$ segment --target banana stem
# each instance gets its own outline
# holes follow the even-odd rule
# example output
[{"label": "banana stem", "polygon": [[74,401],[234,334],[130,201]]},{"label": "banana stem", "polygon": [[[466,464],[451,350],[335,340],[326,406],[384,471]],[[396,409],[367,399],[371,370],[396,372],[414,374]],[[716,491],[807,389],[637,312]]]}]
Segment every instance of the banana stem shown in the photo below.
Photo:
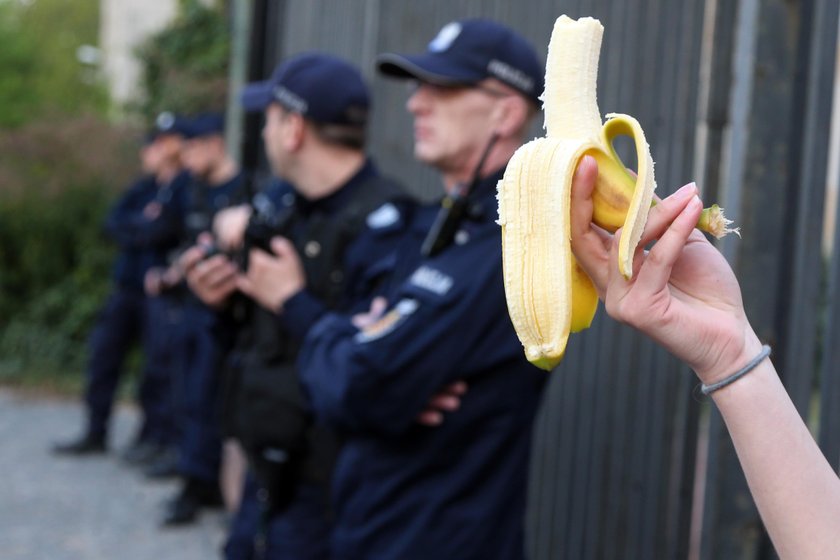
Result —
[{"label": "banana stem", "polygon": [[713,204],[712,206],[703,210],[698,221],[697,228],[714,236],[719,239],[730,233],[734,233],[740,237],[740,233],[739,228],[729,228],[728,226],[732,224],[732,221],[726,218],[721,208],[717,204]]},{"label": "banana stem", "polygon": [[[740,237],[740,228],[728,228],[733,222],[725,217],[723,209],[716,204],[714,204],[710,207],[703,209],[697,223],[696,228],[719,239],[730,233],[734,233]],[[651,209],[658,203],[655,199],[651,204]]]}]

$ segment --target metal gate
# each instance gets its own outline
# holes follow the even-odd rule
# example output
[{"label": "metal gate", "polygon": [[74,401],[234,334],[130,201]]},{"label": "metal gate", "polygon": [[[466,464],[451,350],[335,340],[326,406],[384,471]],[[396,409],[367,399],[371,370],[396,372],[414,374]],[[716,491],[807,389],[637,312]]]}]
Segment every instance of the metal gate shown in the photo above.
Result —
[{"label": "metal gate", "polygon": [[[567,0],[258,0],[249,9],[237,2],[237,15],[248,18],[251,26],[236,24],[241,44],[251,37],[250,79],[265,77],[282,57],[310,49],[331,51],[359,64],[374,87],[372,151],[384,172],[397,176],[419,195],[428,198],[440,194],[437,175],[412,160],[411,129],[402,86],[375,75],[372,61],[378,52],[420,51],[441,26],[452,19],[480,16],[497,19],[520,31],[538,47],[543,60],[554,19],[561,14],[598,17],[606,27],[599,74],[599,104],[602,112],[625,112],[636,116],[644,127],[657,165],[658,194],[664,195],[695,179],[709,201],[719,201],[742,228],[743,239],[730,238],[721,246],[741,279],[747,310],[760,336],[774,346],[774,360],[802,415],[810,419],[818,409],[819,440],[835,468],[840,460],[840,306],[835,295],[840,286],[840,259],[822,258],[821,245],[838,17],[837,0],[596,0],[587,2]],[[697,395],[694,375],[651,343],[608,319],[602,311],[590,330],[572,337],[567,358],[553,374],[534,430],[527,521],[527,550],[532,559],[748,559],[773,557],[720,417]],[[243,142],[257,142],[253,122]]]}]

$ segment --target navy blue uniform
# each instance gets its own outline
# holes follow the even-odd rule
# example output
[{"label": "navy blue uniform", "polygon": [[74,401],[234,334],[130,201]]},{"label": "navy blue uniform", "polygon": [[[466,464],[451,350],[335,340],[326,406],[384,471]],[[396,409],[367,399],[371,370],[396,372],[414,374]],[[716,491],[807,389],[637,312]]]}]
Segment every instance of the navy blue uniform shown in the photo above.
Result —
[{"label": "navy blue uniform", "polygon": [[[389,309],[378,322],[360,331],[344,316],[329,313],[310,329],[299,360],[301,376],[317,414],[342,429],[346,439],[335,471],[333,501],[336,519],[332,543],[334,559],[515,559],[523,557],[523,521],[531,428],[546,376],[527,362],[508,316],[503,289],[500,234],[496,221],[495,187],[502,171],[480,182],[473,194],[473,210],[449,247],[434,257],[416,262],[421,241],[432,222],[436,209],[418,215],[415,232],[402,253],[410,273],[389,291]],[[447,415],[440,427],[423,427],[414,420],[437,391],[456,380],[465,380],[469,387],[459,410]]]},{"label": "navy blue uniform", "polygon": [[[367,309],[369,299],[391,272],[396,261],[396,249],[404,236],[409,206],[400,192],[394,189],[392,194],[365,216],[363,229],[339,241],[348,243],[341,251],[342,291],[334,301],[326,302],[307,287],[284,303],[284,313],[274,318],[281,331],[299,339],[329,308],[352,312]],[[333,436],[317,428],[307,428],[307,450],[301,453],[299,472],[294,473],[294,495],[287,505],[272,515],[266,528],[266,559],[323,560],[327,558],[330,533],[328,488],[334,459]],[[381,186],[374,191],[372,182],[378,175],[373,163],[369,161],[345,185],[330,196],[310,202],[299,195],[277,188],[273,192],[276,204],[281,207],[293,203],[298,216],[293,223],[289,237],[297,244],[302,241],[309,248],[306,233],[316,220],[341,220],[342,212],[362,196],[360,189],[369,189],[377,194],[372,200],[383,200],[384,192]],[[252,480],[246,487],[240,511],[232,527],[226,550],[228,560],[240,560],[252,557],[247,555],[256,529],[257,491]],[[257,344],[250,351],[242,367],[250,367],[257,371],[285,365],[272,362],[273,356]],[[308,278],[307,285],[328,283],[322,279]],[[310,256],[302,253],[301,257],[305,262]],[[275,341],[278,334],[268,333]]]},{"label": "navy blue uniform", "polygon": [[[144,275],[149,268],[163,261],[166,251],[177,243],[179,228],[176,212],[172,207],[170,193],[183,187],[184,177],[180,176],[169,185],[160,186],[151,175],[140,179],[118,200],[105,219],[105,231],[119,246],[119,252],[113,267],[114,288],[98,318],[90,337],[90,359],[85,398],[89,411],[89,432],[102,434],[106,431],[124,360],[133,344],[143,336],[147,351],[151,342],[148,336],[153,330],[153,318],[149,316],[143,283]],[[162,371],[154,359],[147,359],[139,394],[145,418],[145,424],[141,433],[142,438],[151,438],[163,423],[160,403],[165,400],[168,389],[168,372]],[[161,213],[152,219],[142,212],[151,202],[160,202],[162,209]]]},{"label": "navy blue uniform", "polygon": [[[184,476],[213,484],[217,483],[221,452],[221,443],[219,409],[219,369],[225,345],[221,340],[224,336],[222,325],[215,311],[207,307],[191,293],[186,296],[182,332],[179,347],[181,353],[179,386],[176,391],[176,398],[179,405],[180,433],[178,470]],[[185,190],[186,201],[185,236],[189,245],[194,244],[198,234],[204,231],[210,231],[215,214],[222,209],[241,201],[244,194],[244,176],[240,173],[223,184],[209,186],[195,179]]]}]

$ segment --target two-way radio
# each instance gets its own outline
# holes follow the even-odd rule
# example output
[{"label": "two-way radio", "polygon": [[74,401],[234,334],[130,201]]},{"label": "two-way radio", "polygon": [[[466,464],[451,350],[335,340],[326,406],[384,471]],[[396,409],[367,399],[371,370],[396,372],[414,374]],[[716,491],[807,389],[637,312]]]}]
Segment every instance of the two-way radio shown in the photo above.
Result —
[{"label": "two-way radio", "polygon": [[492,148],[498,139],[498,135],[494,133],[491,137],[473,173],[471,181],[467,184],[461,183],[456,184],[452,191],[442,199],[439,212],[421,247],[421,254],[425,257],[433,256],[452,243],[459,226],[467,209],[470,195],[481,180],[481,171]]}]

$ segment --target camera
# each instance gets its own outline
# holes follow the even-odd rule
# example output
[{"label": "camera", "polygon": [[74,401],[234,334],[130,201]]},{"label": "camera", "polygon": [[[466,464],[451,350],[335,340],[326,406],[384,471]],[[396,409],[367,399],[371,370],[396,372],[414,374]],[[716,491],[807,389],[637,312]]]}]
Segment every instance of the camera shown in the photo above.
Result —
[{"label": "camera", "polygon": [[237,261],[243,270],[247,270],[248,262],[248,255],[251,249],[257,248],[272,254],[271,239],[277,236],[289,237],[291,233],[291,227],[295,210],[293,205],[285,206],[278,208],[272,204],[259,207],[255,206],[244,232],[242,249]]},{"label": "camera", "polygon": [[287,206],[280,209],[273,207],[269,210],[255,211],[249,220],[244,233],[244,241],[243,245],[246,252],[253,248],[258,248],[270,253],[271,251],[270,245],[272,237],[279,236],[289,237],[294,206]]}]

